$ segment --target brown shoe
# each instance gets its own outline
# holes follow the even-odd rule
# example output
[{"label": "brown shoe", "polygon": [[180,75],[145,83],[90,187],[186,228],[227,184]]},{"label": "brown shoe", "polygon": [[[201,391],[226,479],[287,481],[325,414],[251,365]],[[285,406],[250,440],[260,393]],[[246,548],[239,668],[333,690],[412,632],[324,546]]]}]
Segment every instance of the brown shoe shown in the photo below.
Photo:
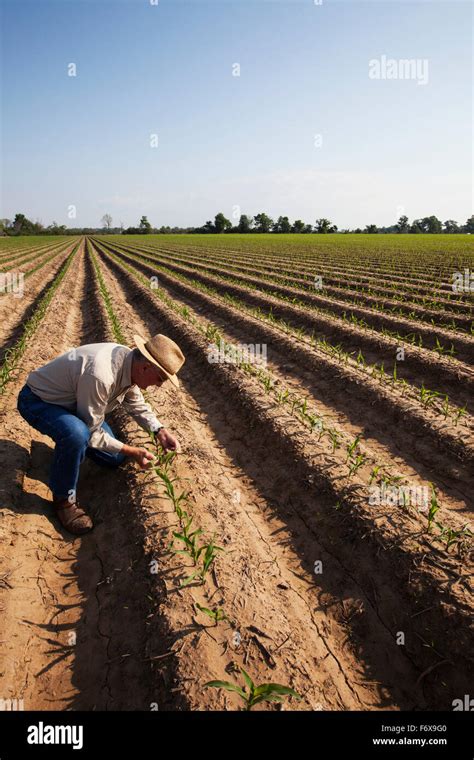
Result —
[{"label": "brown shoe", "polygon": [[78,535],[83,534],[89,531],[93,528],[93,523],[91,519],[81,507],[76,503],[72,503],[67,499],[58,499],[53,496],[53,505],[57,516],[63,527],[71,533]]}]

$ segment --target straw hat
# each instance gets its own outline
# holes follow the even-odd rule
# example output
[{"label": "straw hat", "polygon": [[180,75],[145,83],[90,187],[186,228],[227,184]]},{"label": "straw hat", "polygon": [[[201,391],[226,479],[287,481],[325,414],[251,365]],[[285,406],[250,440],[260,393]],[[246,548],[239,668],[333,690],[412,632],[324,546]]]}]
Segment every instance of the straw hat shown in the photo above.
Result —
[{"label": "straw hat", "polygon": [[184,364],[185,358],[182,352],[176,343],[164,335],[159,334],[146,341],[139,335],[133,335],[136,346],[145,357],[159,368],[176,387],[179,387],[179,382],[176,374]]}]

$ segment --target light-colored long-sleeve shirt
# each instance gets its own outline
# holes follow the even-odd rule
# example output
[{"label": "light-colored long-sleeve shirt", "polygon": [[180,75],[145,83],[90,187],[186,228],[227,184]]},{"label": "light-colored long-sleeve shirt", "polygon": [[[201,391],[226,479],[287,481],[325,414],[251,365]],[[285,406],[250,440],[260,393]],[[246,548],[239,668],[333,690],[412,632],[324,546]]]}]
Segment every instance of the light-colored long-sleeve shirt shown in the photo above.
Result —
[{"label": "light-colored long-sleeve shirt", "polygon": [[45,402],[60,405],[75,414],[86,423],[90,431],[89,446],[104,451],[116,453],[122,449],[123,443],[113,437],[101,428],[105,416],[120,404],[146,431],[154,431],[160,428],[162,424],[145,401],[140,389],[131,382],[132,350],[125,346],[111,342],[86,345],[71,349],[28,375],[26,382],[30,389]]}]

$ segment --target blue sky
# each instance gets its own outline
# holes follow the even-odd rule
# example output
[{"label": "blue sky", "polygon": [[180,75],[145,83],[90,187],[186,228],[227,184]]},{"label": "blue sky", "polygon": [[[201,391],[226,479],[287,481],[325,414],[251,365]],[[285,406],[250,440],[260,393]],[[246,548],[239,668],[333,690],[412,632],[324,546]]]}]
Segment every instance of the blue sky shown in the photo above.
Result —
[{"label": "blue sky", "polygon": [[[324,215],[341,227],[393,223],[404,212],[411,218],[433,214],[463,222],[472,212],[472,14],[470,2],[322,0],[321,6],[310,0],[160,0],[156,6],[145,0],[2,0],[2,191],[0,216],[11,218],[19,211],[48,225],[52,220],[72,226],[98,225],[105,211],[111,214],[115,223],[136,224],[145,213],[153,225],[198,225],[222,211],[229,217],[266,211],[274,218],[281,214],[311,222]],[[424,85],[417,79],[369,79],[369,60],[386,58],[428,60],[428,81]],[[68,64],[76,64],[76,77],[68,76]],[[149,145],[152,134],[158,134],[158,147]],[[76,219],[67,216],[70,206],[76,207]],[[240,76],[232,76],[235,63],[240,64]]]}]

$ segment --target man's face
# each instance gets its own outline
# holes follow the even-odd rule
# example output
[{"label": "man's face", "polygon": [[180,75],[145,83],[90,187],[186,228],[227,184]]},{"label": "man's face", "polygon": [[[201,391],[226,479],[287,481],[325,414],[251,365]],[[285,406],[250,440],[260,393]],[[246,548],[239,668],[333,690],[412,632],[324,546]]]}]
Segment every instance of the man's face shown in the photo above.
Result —
[{"label": "man's face", "polygon": [[150,362],[144,361],[146,362],[138,362],[136,367],[135,380],[136,383],[140,389],[145,389],[151,386],[155,386],[160,387],[167,379],[163,372],[160,369]]}]

